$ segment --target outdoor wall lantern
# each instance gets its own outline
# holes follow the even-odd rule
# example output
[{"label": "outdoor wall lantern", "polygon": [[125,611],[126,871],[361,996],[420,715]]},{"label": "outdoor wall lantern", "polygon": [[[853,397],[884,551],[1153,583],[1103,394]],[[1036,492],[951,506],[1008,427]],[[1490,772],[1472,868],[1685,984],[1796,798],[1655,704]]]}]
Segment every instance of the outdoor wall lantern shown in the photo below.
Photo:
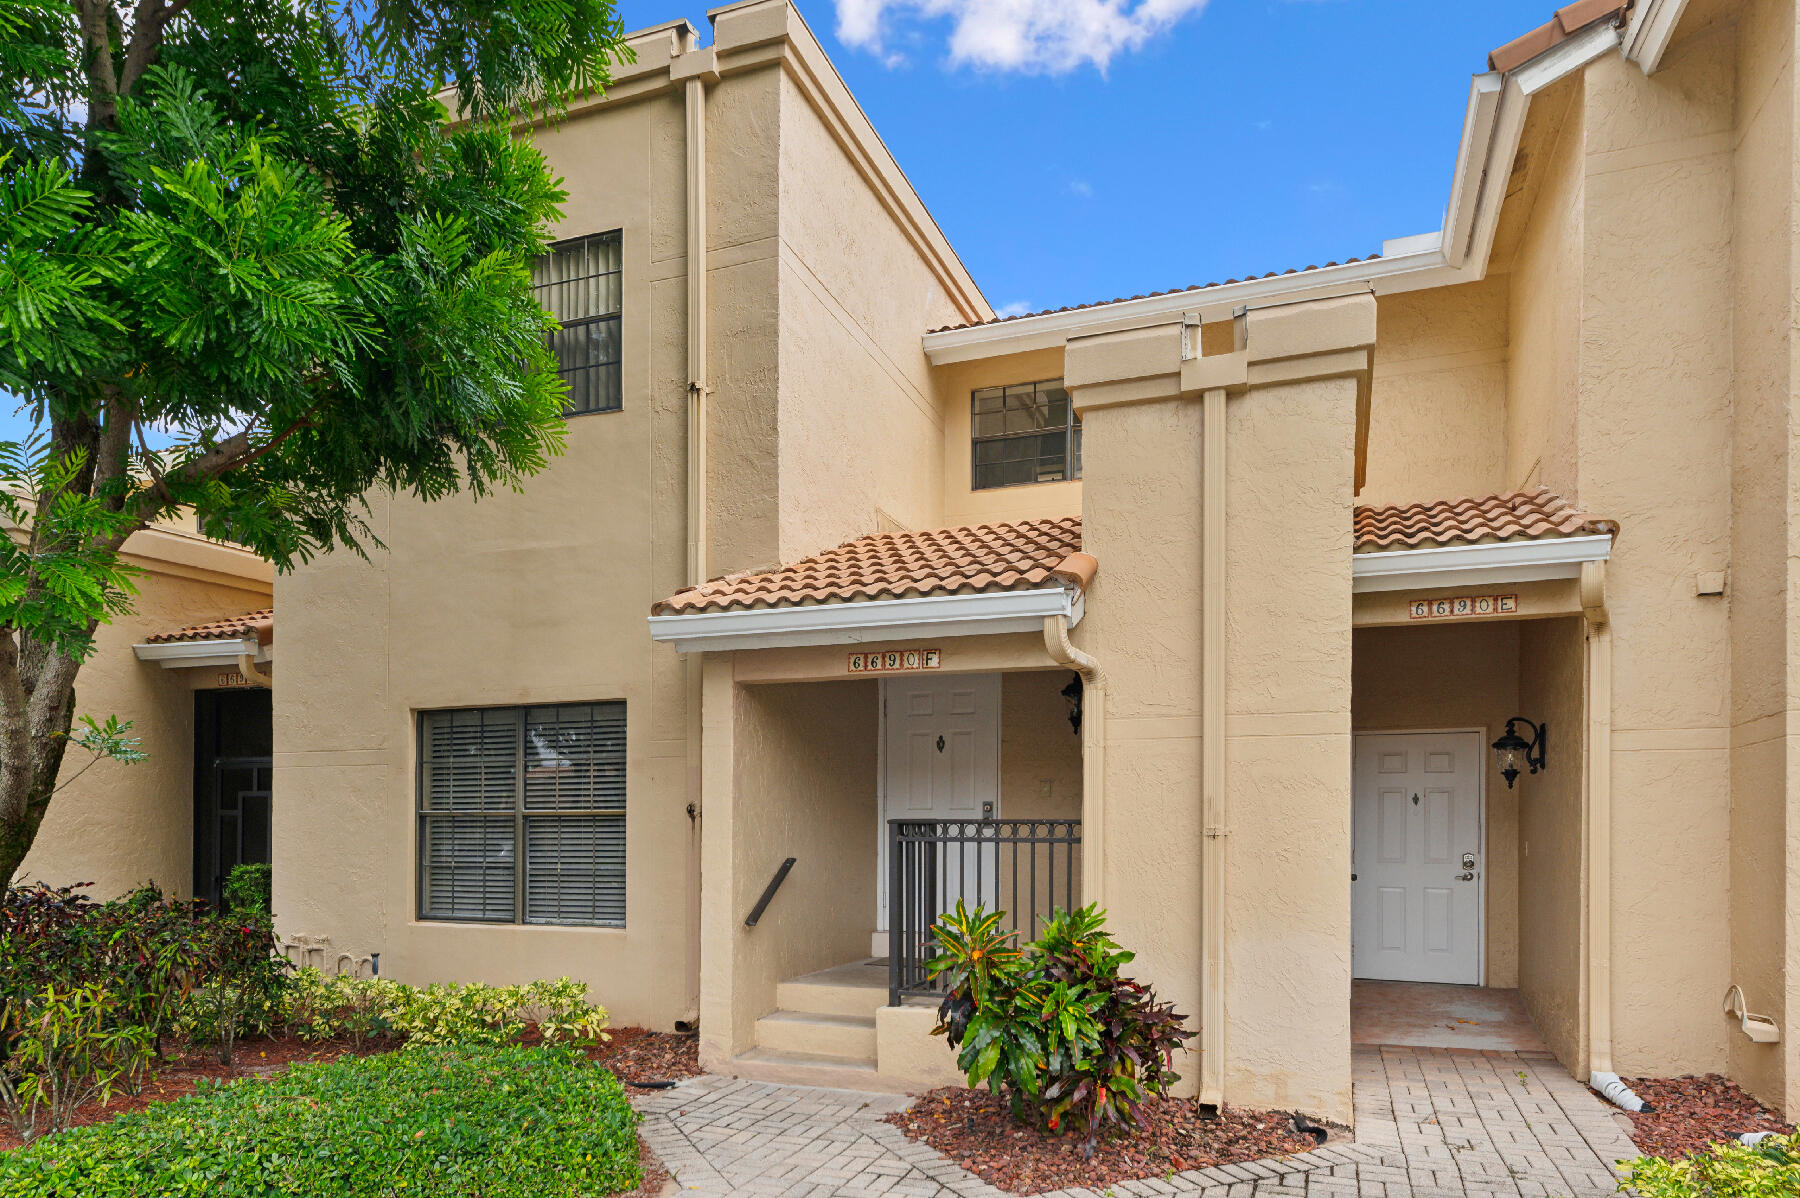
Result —
[{"label": "outdoor wall lantern", "polygon": [[1079,673],[1075,673],[1069,683],[1059,692],[1069,705],[1069,720],[1074,733],[1079,734],[1082,721],[1083,695],[1083,683]]},{"label": "outdoor wall lantern", "polygon": [[[1508,719],[1504,734],[1492,744],[1500,769],[1509,789],[1513,788],[1515,780],[1520,772],[1519,764],[1521,759],[1533,776],[1544,769],[1547,734],[1547,725],[1535,724],[1522,716]],[[1516,726],[1522,724],[1532,732],[1530,742],[1519,735]]]}]

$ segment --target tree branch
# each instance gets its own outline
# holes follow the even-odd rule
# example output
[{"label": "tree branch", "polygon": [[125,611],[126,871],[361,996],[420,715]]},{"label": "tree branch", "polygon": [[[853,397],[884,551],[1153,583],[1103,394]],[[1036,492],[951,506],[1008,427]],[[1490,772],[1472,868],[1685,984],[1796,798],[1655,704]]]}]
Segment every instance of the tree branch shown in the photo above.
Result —
[{"label": "tree branch", "polygon": [[145,71],[157,61],[163,41],[163,34],[169,23],[190,5],[191,0],[173,0],[165,5],[159,0],[139,0],[135,17],[134,27],[119,85],[120,95],[131,95]]},{"label": "tree branch", "polygon": [[110,7],[106,0],[76,0],[76,8],[82,33],[88,50],[84,57],[90,92],[87,128],[112,127],[117,115],[118,84],[114,69],[113,42],[109,20]]}]

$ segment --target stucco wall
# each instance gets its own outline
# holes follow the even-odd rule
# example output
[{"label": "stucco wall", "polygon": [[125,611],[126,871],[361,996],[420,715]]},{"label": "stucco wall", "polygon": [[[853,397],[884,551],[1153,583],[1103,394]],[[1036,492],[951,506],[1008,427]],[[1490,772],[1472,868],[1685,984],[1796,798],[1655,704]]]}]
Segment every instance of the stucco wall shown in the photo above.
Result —
[{"label": "stucco wall", "polygon": [[[1352,709],[1354,731],[1480,730],[1484,746],[1500,735],[1507,719],[1519,713],[1519,622],[1360,630],[1355,634]],[[1508,989],[1518,985],[1519,919],[1518,793],[1507,788],[1494,755],[1484,751],[1486,824],[1484,829],[1486,985]]]},{"label": "stucco wall", "polygon": [[1367,480],[1357,502],[1376,505],[1494,493],[1506,489],[1508,304],[1508,276],[1499,274],[1480,283],[1379,297],[1378,338],[1374,356]]},{"label": "stucco wall", "polygon": [[1351,521],[1356,381],[1333,379],[1252,389],[1229,406],[1227,443],[1226,697],[1227,701],[1227,1030],[1226,1085],[1233,1102],[1308,1111],[1348,1121],[1350,1109],[1349,1051],[1351,803]]},{"label": "stucco wall", "polygon": [[[349,554],[327,555],[280,580],[274,822],[276,907],[284,933],[328,935],[339,950],[383,953],[383,973],[408,982],[453,978],[502,982],[569,974],[587,982],[620,1022],[666,1026],[689,1011],[683,890],[693,886],[685,763],[685,682],[679,657],[646,637],[643,613],[684,582],[685,336],[683,110],[678,100],[657,97],[573,117],[539,138],[570,193],[562,234],[623,229],[623,410],[571,418],[565,453],[519,492],[427,503],[374,498],[370,523],[389,548],[366,563]],[[449,924],[416,919],[416,711],[440,708],[623,699],[627,706],[627,915],[624,929]],[[715,160],[712,353],[715,386],[732,397],[713,426],[715,561],[761,560],[774,550],[774,168],[756,174],[757,133],[775,128],[772,72],[727,78],[712,99]]]},{"label": "stucco wall", "polygon": [[1585,1074],[1582,939],[1584,927],[1585,842],[1583,831],[1584,744],[1584,633],[1579,618],[1567,618],[1520,623],[1518,699],[1521,709],[1551,728],[1545,772],[1518,780],[1520,921],[1519,990],[1538,1029],[1559,1060],[1579,1075]]},{"label": "stucco wall", "polygon": [[[110,714],[129,721],[149,760],[128,766],[109,760],[95,762],[78,748],[67,751],[60,776],[67,786],[56,795],[16,881],[41,881],[56,885],[93,883],[86,893],[97,899],[112,898],[148,881],[178,895],[191,895],[193,843],[194,688],[216,684],[217,671],[191,669],[167,670],[157,663],[138,662],[131,648],[151,635],[268,606],[270,568],[245,552],[162,530],[136,535],[125,547],[127,558],[145,570],[132,612],[98,629],[94,652],[79,672],[75,689],[76,713],[104,721]],[[198,569],[167,561],[168,549],[200,552],[220,570]]]},{"label": "stucco wall", "polygon": [[1731,539],[1732,285],[1732,34],[1722,30],[1690,43],[1651,79],[1620,57],[1601,59],[1585,74],[1585,155],[1578,498],[1589,509],[1619,521],[1622,531],[1605,580],[1614,644],[1612,739],[1612,1060],[1618,1071],[1698,1072],[1724,1065],[1723,1027],[1714,1008],[1728,981],[1726,865],[1728,834],[1728,609],[1719,599],[1697,595],[1697,575],[1727,568]]},{"label": "stucco wall", "polygon": [[1007,819],[1080,819],[1082,810],[1082,740],[1070,726],[1068,701],[1059,693],[1075,675],[1067,670],[1005,673],[1002,677],[1000,744],[1000,814]]},{"label": "stucco wall", "polygon": [[1730,554],[1731,683],[1729,917],[1730,981],[1743,987],[1750,1008],[1783,1021],[1781,1045],[1757,1046],[1717,1017],[1727,1039],[1730,1073],[1765,1102],[1800,1109],[1800,1071],[1791,1067],[1796,1028],[1794,912],[1789,908],[1795,848],[1796,743],[1791,732],[1794,701],[1793,521],[1793,254],[1774,247],[1792,243],[1796,185],[1793,168],[1795,11],[1791,0],[1745,3],[1735,31],[1735,124],[1732,141],[1734,426],[1730,475],[1733,503]]},{"label": "stucco wall", "polygon": [[1508,439],[1504,478],[1508,489],[1542,484],[1571,497],[1577,493],[1576,437],[1580,332],[1584,126],[1579,77],[1547,91],[1535,104],[1565,106],[1565,114],[1554,147],[1534,169],[1542,172],[1537,197],[1518,253],[1509,288],[1509,360],[1506,421]]},{"label": "stucco wall", "polygon": [[949,299],[915,246],[891,219],[799,85],[783,73],[780,97],[780,230],[781,556],[789,561],[889,525],[914,529],[942,524],[942,420],[919,332],[958,320]]},{"label": "stucco wall", "polygon": [[[751,1046],[755,1020],[775,1008],[775,986],[784,980],[867,956],[876,908],[877,752],[879,725],[878,683],[873,679],[844,682],[738,687],[736,701],[734,822],[731,965],[736,992],[731,1029],[734,1055]],[[779,865],[790,856],[797,864],[755,928],[742,925]]]},{"label": "stucco wall", "polygon": [[[1169,401],[1093,411],[1087,417],[1084,450],[1090,484],[1085,494],[1084,545],[1103,564],[1087,595],[1087,616],[1076,631],[1076,642],[1100,662],[1108,680],[1104,764],[1104,874],[1098,896],[1118,941],[1138,954],[1132,968],[1195,1026],[1199,1025],[1201,808],[1200,803],[1200,412],[1193,401]],[[1190,1055],[1178,1066],[1189,1094],[1198,1080],[1199,1063]]]}]

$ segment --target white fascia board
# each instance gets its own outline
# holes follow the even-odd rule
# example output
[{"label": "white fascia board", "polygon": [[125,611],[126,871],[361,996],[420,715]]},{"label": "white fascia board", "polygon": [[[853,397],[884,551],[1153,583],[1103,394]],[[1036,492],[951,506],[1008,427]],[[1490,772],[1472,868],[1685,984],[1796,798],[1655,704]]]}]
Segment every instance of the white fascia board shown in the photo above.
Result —
[{"label": "white fascia board", "polygon": [[1647,75],[1657,72],[1689,0],[1644,0],[1634,10],[1623,40],[1624,53]]},{"label": "white fascia board", "polygon": [[132,647],[137,660],[158,663],[166,669],[228,667],[237,668],[242,655],[250,654],[256,662],[267,662],[270,656],[268,649],[258,645],[255,637],[164,643],[139,643]]},{"label": "white fascia board", "polygon": [[1084,595],[1057,587],[1038,590],[866,601],[648,617],[652,640],[671,643],[680,653],[840,644],[847,645],[941,637],[1041,631],[1045,617],[1066,616],[1074,627],[1084,614]]},{"label": "white fascia board", "polygon": [[1599,534],[1577,537],[1365,553],[1352,557],[1353,591],[1357,593],[1402,590],[1421,590],[1453,586],[1503,584],[1578,577],[1583,563],[1609,560],[1612,536]]},{"label": "white fascia board", "polygon": [[1620,45],[1619,32],[1604,21],[1575,34],[1507,75],[1492,72],[1473,78],[1443,232],[1432,242],[1427,237],[1387,243],[1404,252],[1366,261],[1214,286],[925,334],[922,346],[934,366],[1064,346],[1071,336],[1135,327],[1197,315],[1202,320],[1224,319],[1243,307],[1370,292],[1385,295],[1483,280],[1532,96]]}]

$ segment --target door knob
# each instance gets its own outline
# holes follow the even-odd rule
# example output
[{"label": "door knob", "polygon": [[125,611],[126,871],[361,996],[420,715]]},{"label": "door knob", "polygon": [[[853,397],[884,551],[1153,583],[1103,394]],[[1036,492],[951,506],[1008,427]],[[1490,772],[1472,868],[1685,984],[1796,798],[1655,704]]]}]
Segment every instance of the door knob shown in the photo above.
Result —
[{"label": "door knob", "polygon": [[1475,874],[1472,872],[1464,872],[1456,876],[1458,880],[1467,881],[1471,881],[1475,879]]}]

